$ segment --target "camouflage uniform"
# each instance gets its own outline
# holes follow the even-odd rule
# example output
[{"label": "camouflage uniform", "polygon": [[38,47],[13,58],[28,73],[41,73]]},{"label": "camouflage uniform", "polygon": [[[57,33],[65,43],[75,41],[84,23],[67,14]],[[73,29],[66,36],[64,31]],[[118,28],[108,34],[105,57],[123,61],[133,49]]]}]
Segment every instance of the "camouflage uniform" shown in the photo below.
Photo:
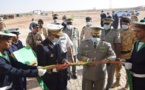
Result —
[{"label": "camouflage uniform", "polygon": [[[126,31],[122,30],[120,30],[121,40],[121,53],[120,58],[123,59],[129,59],[131,56],[131,52],[133,48],[134,44],[136,41],[135,35],[134,31],[133,31],[130,29]],[[120,71],[122,67],[122,65],[117,65],[116,68],[116,78],[119,82],[120,81],[120,77],[121,75]],[[113,87],[120,86],[120,84],[121,83],[115,82],[117,83],[113,85]],[[126,82],[126,84],[125,88],[127,89],[128,85],[128,82]],[[116,84],[118,83],[118,85]]]},{"label": "camouflage uniform", "polygon": [[84,38],[84,40],[90,39],[91,35],[91,31],[89,27],[88,26],[84,26],[81,32],[80,39],[81,42]]},{"label": "camouflage uniform", "polygon": [[29,33],[26,39],[26,44],[31,46],[31,48],[35,51],[37,45],[41,43],[43,41],[40,34],[38,33],[34,35],[34,33],[33,32],[29,32]]}]

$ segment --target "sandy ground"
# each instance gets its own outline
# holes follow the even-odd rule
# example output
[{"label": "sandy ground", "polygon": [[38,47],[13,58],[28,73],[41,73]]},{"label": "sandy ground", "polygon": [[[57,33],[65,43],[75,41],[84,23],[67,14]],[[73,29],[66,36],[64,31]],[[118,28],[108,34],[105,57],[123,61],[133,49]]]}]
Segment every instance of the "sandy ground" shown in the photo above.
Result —
[{"label": "sandy ground", "polygon": [[[29,24],[30,24],[32,18],[34,18],[37,23],[38,19],[43,19],[44,21],[44,26],[45,26],[50,23],[52,23],[52,17],[50,13],[48,16],[44,16],[36,15],[30,16],[20,17],[13,19],[3,21],[6,23],[6,29],[10,28],[19,27],[20,29],[20,39],[24,44],[25,46],[25,40],[28,33],[29,32],[30,32],[29,28]],[[81,31],[82,27],[86,25],[85,21],[85,17],[88,16],[92,17],[93,21],[92,19],[92,24],[95,26],[100,26],[100,13],[98,12],[91,12],[85,13],[81,12],[79,13],[74,13],[75,18],[74,19],[73,25]],[[82,67],[78,67],[77,72],[78,70],[78,79],[76,80],[70,79],[72,80],[68,81],[68,89],[71,90],[81,90],[81,85],[82,81],[81,83],[82,77]],[[41,90],[41,89],[38,84],[35,78],[28,78],[28,80],[27,84],[28,90]],[[123,88],[125,84],[126,80],[125,79],[125,71],[123,68],[121,71],[122,75],[121,82],[121,87],[114,89],[110,89],[113,90],[123,90],[120,88]],[[68,18],[69,16],[70,18],[71,14],[70,14],[63,13],[59,14],[59,20],[60,24],[62,22],[61,20],[63,15],[67,15]],[[141,11],[139,17],[138,15],[139,20],[144,18],[145,12],[145,11]]]}]

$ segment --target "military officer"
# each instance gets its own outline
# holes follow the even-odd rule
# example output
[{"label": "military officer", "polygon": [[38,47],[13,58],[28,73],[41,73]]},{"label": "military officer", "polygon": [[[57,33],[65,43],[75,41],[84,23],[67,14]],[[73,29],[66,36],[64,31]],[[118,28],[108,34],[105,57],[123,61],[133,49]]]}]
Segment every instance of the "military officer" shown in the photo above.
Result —
[{"label": "military officer", "polygon": [[5,27],[5,24],[2,20],[0,23],[0,31],[3,31]]},{"label": "military officer", "polygon": [[0,90],[21,90],[19,89],[15,89],[14,86],[16,86],[14,81],[15,77],[37,77],[39,74],[39,76],[43,76],[44,75],[45,77],[46,71],[45,69],[37,69],[37,67],[35,66],[28,66],[21,63],[16,60],[12,60],[12,57],[11,59],[6,51],[10,48],[12,40],[12,37],[16,36],[15,34],[11,34],[8,30],[4,30],[4,32],[0,32]]},{"label": "military officer", "polygon": [[[125,17],[123,18],[122,19],[122,27],[120,31],[121,39],[121,50],[120,59],[129,59],[131,56],[132,49],[134,44],[136,41],[135,34],[133,30],[131,30],[130,24],[131,20],[129,18]],[[120,71],[122,67],[121,65],[117,65],[116,68],[116,81],[113,85],[112,87],[114,87],[112,88],[120,86],[120,78],[121,74]],[[127,90],[128,90],[128,83],[126,83],[125,88]]]},{"label": "military officer", "polygon": [[[72,52],[72,48],[73,44],[69,37],[66,33],[62,33],[62,36],[61,34],[59,44],[61,45],[61,49],[64,54],[63,53],[64,58],[65,56],[67,60],[68,58],[68,52],[71,58],[71,61],[73,64],[74,60],[73,53]],[[68,68],[64,70],[64,87],[65,85],[64,90],[67,90],[67,82],[70,78],[70,76],[68,70],[70,68]]]},{"label": "military officer", "polygon": [[90,17],[86,17],[86,23],[87,25],[83,27],[81,33],[80,37],[80,41],[87,39],[90,39],[91,35],[90,27],[92,24],[91,25],[92,21],[92,18]]},{"label": "military officer", "polygon": [[59,25],[49,24],[48,26],[47,24],[47,29],[49,34],[48,35],[48,36],[41,44],[37,46],[36,52],[38,60],[38,65],[41,66],[51,65],[64,64],[63,66],[59,68],[55,68],[50,71],[45,77],[42,77],[43,80],[46,85],[49,89],[50,90],[64,90],[64,83],[63,76],[63,72],[62,70],[66,69],[69,63],[66,59],[67,58],[63,56],[63,52],[61,51],[61,47],[59,43],[58,43],[60,39],[60,35],[62,34],[62,30],[63,26]]},{"label": "military officer", "polygon": [[104,24],[103,23],[103,19],[106,18],[106,15],[102,9],[100,16],[101,18],[101,26],[102,28]]},{"label": "military officer", "polygon": [[51,24],[57,24],[58,22],[58,14],[54,14],[52,15],[53,19],[54,22]]},{"label": "military officer", "polygon": [[40,34],[39,32],[38,34],[38,24],[36,23],[33,24],[33,28],[32,32],[29,32],[27,37],[26,40],[26,44],[31,46],[31,48],[35,51],[36,50],[36,46],[42,42],[43,40]]},{"label": "military officer", "polygon": [[[120,55],[119,56],[120,52],[120,42],[121,44],[120,34],[118,30],[111,29],[111,25],[113,21],[114,20],[110,18],[106,18],[102,21],[104,21],[104,29],[102,31],[101,35],[101,39],[107,42],[111,43],[112,48],[115,52],[117,56],[117,59]],[[107,86],[106,87],[107,89],[110,88],[113,83],[114,74],[115,70],[115,65],[109,64],[107,66],[108,79],[107,82]]]},{"label": "military officer", "polygon": [[[77,56],[79,43],[80,43],[79,38],[79,33],[78,29],[72,26],[73,22],[72,24],[72,20],[73,19],[69,18],[66,20],[67,26],[67,28],[62,31],[67,34],[73,43],[72,52],[73,50],[74,62],[78,61],[77,60]],[[72,69],[72,77],[73,79],[77,79],[76,70],[76,66],[73,66]],[[69,61],[71,59],[69,54]]]},{"label": "military officer", "polygon": [[[91,62],[95,61],[108,62],[108,60],[115,60],[116,56],[111,46],[111,44],[105,41],[101,41],[100,39],[101,29],[103,28],[97,27],[90,27],[91,28],[91,32],[92,36],[91,39],[83,41],[82,42],[80,46],[79,45],[78,54],[78,60],[86,61]],[[106,64],[99,64],[101,65],[89,66],[84,66],[83,73],[83,79],[82,86],[82,90],[93,90],[93,86],[94,88],[94,90],[104,90],[105,81],[106,71]]]},{"label": "military officer", "polygon": [[132,53],[131,58],[126,60],[125,67],[131,71],[132,81],[133,90],[145,90],[145,84],[144,86],[145,80],[145,53],[144,55],[145,51],[145,21],[143,20],[140,21],[142,22],[134,22],[135,26],[135,35],[137,39],[136,44],[135,42],[134,47]]},{"label": "military officer", "polygon": [[[9,50],[8,50],[10,57],[11,58],[14,58],[12,57],[11,57],[11,53],[13,53],[13,52],[18,50],[22,48],[23,48],[23,44],[22,43],[19,39],[19,34],[20,34],[18,30],[20,29],[18,28],[12,28],[8,30],[11,32],[9,33],[12,33],[16,35],[16,36],[12,38],[12,44]],[[16,86],[15,87],[14,86],[15,90],[17,89],[18,90],[26,90],[26,78],[24,77],[15,77],[15,78],[14,82]],[[14,60],[16,59],[11,59],[13,60]]]},{"label": "military officer", "polygon": [[47,36],[47,32],[45,28],[43,26],[44,23],[42,19],[39,19],[38,22],[39,27],[38,28],[38,32],[41,36],[41,37],[43,41]]}]

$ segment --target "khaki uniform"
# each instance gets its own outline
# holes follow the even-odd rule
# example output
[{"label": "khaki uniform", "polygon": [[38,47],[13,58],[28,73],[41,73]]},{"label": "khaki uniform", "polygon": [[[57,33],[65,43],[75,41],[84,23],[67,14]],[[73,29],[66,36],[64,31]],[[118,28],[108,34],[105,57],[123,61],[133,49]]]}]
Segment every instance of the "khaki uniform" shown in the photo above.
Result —
[{"label": "khaki uniform", "polygon": [[78,54],[78,46],[79,36],[79,32],[77,28],[73,28],[70,30],[68,30],[67,28],[62,31],[67,34],[73,43],[73,49],[72,47],[73,51],[72,49],[73,53],[74,56]]},{"label": "khaki uniform", "polygon": [[[121,54],[120,58],[123,59],[129,59],[131,56],[131,52],[133,48],[134,44],[136,41],[136,39],[134,31],[132,31],[131,29],[126,31],[122,30],[120,31],[121,39]],[[120,78],[121,75],[120,72],[122,66],[120,65],[119,64],[116,68],[116,78]]]},{"label": "khaki uniform", "polygon": [[[110,30],[107,34],[105,30],[102,30],[101,37],[101,39],[107,42],[111,43],[112,48],[115,52],[115,44],[117,43],[121,43],[120,34],[121,33],[117,30],[111,29],[113,30]],[[108,78],[107,83],[107,88],[110,88],[113,83],[115,70],[115,65],[111,64],[109,65],[107,65]]]},{"label": "khaki uniform", "polygon": [[91,32],[90,27],[86,26],[84,26],[81,32],[80,39],[80,41],[85,40],[87,40],[91,38]]},{"label": "khaki uniform", "polygon": [[43,26],[42,28],[38,27],[38,32],[41,36],[42,40],[43,40],[47,37],[48,33],[47,35],[47,31]]},{"label": "khaki uniform", "polygon": [[[74,58],[75,63],[77,61],[78,47],[79,36],[80,38],[79,33],[79,32],[77,28],[73,28],[70,30],[68,30],[67,28],[62,31],[67,34],[71,40],[73,44],[72,49],[72,51]],[[76,75],[76,66],[72,66],[72,74],[75,75]],[[69,57],[68,60],[71,61],[70,59],[70,55],[68,54]]]},{"label": "khaki uniform", "polygon": [[40,34],[38,33],[34,35],[33,32],[29,32],[29,33],[26,39],[26,44],[31,46],[31,48],[35,51],[37,45],[41,43],[43,41]]},{"label": "khaki uniform", "polygon": [[[104,41],[98,41],[96,44],[96,48],[94,48],[94,45],[91,39],[89,40],[82,41],[82,42],[78,50],[78,60],[82,61],[86,61],[88,57],[89,58],[94,58],[95,61],[101,61],[106,58],[110,57],[114,57],[113,59],[117,58],[116,57],[114,52],[111,47],[111,44]],[[83,79],[82,86],[82,90],[93,90],[93,86],[94,86],[94,90],[104,90],[105,79],[106,73],[106,64],[99,64],[101,65],[85,66],[84,65],[83,74]]]}]

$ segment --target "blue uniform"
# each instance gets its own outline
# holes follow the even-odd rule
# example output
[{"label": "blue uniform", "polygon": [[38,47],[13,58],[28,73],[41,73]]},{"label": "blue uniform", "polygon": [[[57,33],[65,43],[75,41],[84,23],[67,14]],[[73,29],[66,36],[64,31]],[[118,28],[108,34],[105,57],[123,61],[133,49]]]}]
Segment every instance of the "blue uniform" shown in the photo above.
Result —
[{"label": "blue uniform", "polygon": [[7,86],[9,86],[12,82],[13,84],[13,85],[11,89],[9,90],[17,90],[19,89],[14,89],[15,85],[14,83],[14,79],[17,77],[23,77],[21,76],[25,77],[23,76],[28,77],[36,77],[38,76],[38,72],[37,67],[33,66],[32,68],[32,66],[28,66],[21,63],[15,60],[11,60],[9,61],[6,59],[0,56],[0,88]]},{"label": "blue uniform", "polygon": [[[16,77],[14,81],[15,88],[14,86],[15,90],[26,90],[26,78],[24,77]],[[18,50],[24,47],[23,46],[23,45],[21,41],[19,39],[17,44],[12,43],[12,45],[9,50],[9,54],[13,53],[13,52]],[[16,60],[14,59],[9,59],[12,60]],[[10,58],[12,58],[11,56]]]},{"label": "blue uniform", "polygon": [[[59,44],[53,45],[51,41],[47,38],[42,42],[42,44],[37,46],[36,51],[38,63],[38,66],[41,66],[61,64],[63,63],[63,59],[65,58],[63,54],[62,56],[63,53],[61,52],[61,48]],[[46,73],[48,74],[43,77],[42,78],[45,83],[49,89],[50,90],[64,90],[64,84],[63,75],[63,71],[53,72],[52,70],[50,73]]]}]

